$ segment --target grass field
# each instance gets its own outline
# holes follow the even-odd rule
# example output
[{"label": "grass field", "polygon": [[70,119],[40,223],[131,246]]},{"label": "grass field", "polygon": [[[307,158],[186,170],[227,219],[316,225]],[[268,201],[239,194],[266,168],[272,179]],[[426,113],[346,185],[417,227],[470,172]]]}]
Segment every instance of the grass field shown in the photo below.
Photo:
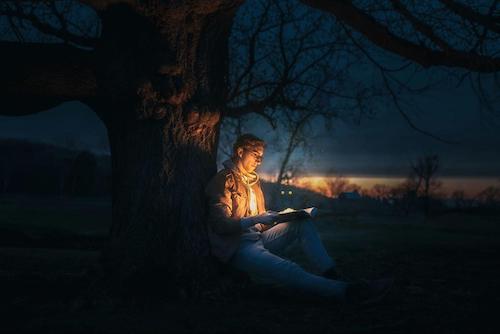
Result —
[{"label": "grass field", "polygon": [[[92,290],[89,278],[97,266],[99,257],[98,248],[105,240],[110,222],[109,202],[101,200],[63,200],[21,198],[0,198],[0,311],[4,317],[0,332],[118,333],[123,332],[325,332],[348,333],[383,332],[417,333],[424,332],[454,333],[499,332],[497,317],[500,299],[499,277],[500,239],[500,217],[449,214],[433,218],[386,216],[321,216],[316,225],[327,248],[337,261],[344,277],[352,278],[375,278],[389,275],[395,277],[395,285],[387,297],[379,304],[370,306],[344,305],[291,297],[260,290],[232,300],[194,303],[166,303],[154,308],[135,305],[115,307],[104,295],[94,301],[86,302],[84,294]],[[286,254],[307,268],[308,264],[298,249],[294,247]]]}]

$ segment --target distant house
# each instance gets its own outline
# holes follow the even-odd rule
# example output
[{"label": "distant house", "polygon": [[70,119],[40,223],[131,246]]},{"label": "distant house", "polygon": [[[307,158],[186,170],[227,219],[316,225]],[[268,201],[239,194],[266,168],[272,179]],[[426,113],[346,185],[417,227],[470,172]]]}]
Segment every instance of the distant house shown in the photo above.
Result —
[{"label": "distant house", "polygon": [[347,200],[359,200],[361,199],[361,195],[357,192],[359,191],[354,191],[350,192],[343,192],[338,195],[338,199]]},{"label": "distant house", "polygon": [[296,187],[292,185],[286,185],[262,181],[262,187],[265,194],[266,204],[267,209],[279,211],[288,208],[301,208],[312,207],[325,208],[330,205],[331,199],[319,193],[306,189]]},{"label": "distant house", "polygon": [[293,191],[290,189],[281,189],[280,191],[280,195],[283,196],[291,196],[293,195]]},{"label": "distant house", "polygon": [[279,192],[279,197],[278,199],[279,207],[283,208],[292,207],[296,206],[297,203],[296,203],[298,199],[291,186],[281,186]]}]

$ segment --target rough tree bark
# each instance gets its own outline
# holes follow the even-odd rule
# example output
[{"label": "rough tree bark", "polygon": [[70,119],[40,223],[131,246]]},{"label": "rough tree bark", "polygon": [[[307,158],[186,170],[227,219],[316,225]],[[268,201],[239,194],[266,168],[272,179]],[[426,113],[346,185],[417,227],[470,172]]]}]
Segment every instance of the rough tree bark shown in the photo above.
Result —
[{"label": "rough tree bark", "polygon": [[105,257],[110,268],[122,280],[158,277],[171,283],[162,286],[177,289],[196,289],[198,281],[210,271],[209,248],[205,226],[204,187],[216,170],[216,154],[219,126],[224,107],[227,84],[227,43],[236,6],[225,6],[223,0],[191,7],[187,5],[158,8],[147,6],[133,10],[127,5],[112,6],[101,14],[103,30],[96,56],[99,60],[96,75],[98,94],[92,104],[108,128],[112,157],[113,183],[113,221],[110,244]]},{"label": "rough tree bark", "polygon": [[113,284],[129,289],[135,285],[149,285],[156,279],[164,290],[198,292],[212,266],[208,259],[209,247],[205,226],[204,188],[210,177],[216,173],[216,153],[220,121],[225,107],[228,71],[228,41],[234,15],[242,1],[224,0],[167,3],[157,2],[137,3],[95,2],[95,8],[101,21],[102,31],[94,50],[87,51],[61,45],[40,45],[4,42],[2,49],[10,58],[1,67],[7,75],[2,77],[0,95],[5,106],[1,114],[20,115],[46,110],[65,101],[79,100],[89,105],[107,126],[112,156],[113,188],[113,219],[109,245],[104,253],[103,259]]}]

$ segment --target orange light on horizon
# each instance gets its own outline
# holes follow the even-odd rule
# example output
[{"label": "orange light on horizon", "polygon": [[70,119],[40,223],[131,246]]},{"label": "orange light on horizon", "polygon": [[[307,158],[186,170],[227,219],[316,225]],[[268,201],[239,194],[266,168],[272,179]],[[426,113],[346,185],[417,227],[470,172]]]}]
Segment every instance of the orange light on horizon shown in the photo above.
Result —
[{"label": "orange light on horizon", "polygon": [[[439,177],[438,180],[442,182],[441,192],[446,195],[450,195],[457,190],[463,190],[467,197],[472,197],[487,187],[494,185],[500,186],[500,180],[496,178],[464,177]],[[333,197],[329,187],[328,182],[335,180],[338,176],[316,175],[311,175],[294,178],[290,185],[320,193],[328,197]],[[378,184],[393,187],[397,186],[405,181],[405,177],[377,176],[342,176],[348,183],[357,185],[363,190],[368,190]],[[262,179],[269,182],[276,182],[276,177],[267,174],[263,174]]]}]

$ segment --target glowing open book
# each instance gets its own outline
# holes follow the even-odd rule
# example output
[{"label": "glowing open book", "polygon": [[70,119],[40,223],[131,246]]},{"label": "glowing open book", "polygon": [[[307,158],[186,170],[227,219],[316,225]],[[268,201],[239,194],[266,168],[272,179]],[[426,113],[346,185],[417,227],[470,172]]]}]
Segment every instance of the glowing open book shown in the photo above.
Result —
[{"label": "glowing open book", "polygon": [[314,218],[317,214],[318,209],[314,207],[310,207],[310,208],[301,209],[297,210],[289,208],[286,209],[282,211],[278,212],[278,217],[276,221],[276,223],[288,222],[293,221],[311,218]]}]

